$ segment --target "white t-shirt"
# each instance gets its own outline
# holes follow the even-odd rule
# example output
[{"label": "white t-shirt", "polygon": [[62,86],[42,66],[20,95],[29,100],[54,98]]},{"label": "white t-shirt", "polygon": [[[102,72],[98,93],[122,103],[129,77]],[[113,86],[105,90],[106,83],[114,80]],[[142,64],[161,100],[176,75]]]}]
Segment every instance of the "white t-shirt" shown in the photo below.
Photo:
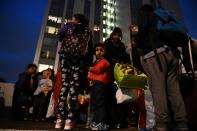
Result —
[{"label": "white t-shirt", "polygon": [[41,79],[39,82],[38,86],[35,92],[34,91],[34,95],[39,95],[42,91],[45,87],[46,88],[50,87],[52,90],[53,83],[51,79]]}]

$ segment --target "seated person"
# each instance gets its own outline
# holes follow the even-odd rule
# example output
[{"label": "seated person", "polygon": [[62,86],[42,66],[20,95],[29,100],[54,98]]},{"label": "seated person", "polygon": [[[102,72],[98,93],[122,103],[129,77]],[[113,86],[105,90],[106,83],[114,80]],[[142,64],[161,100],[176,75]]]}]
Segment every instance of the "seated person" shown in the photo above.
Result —
[{"label": "seated person", "polygon": [[50,90],[52,90],[53,84],[52,80],[50,78],[52,74],[52,73],[51,69],[48,69],[43,71],[42,79],[40,79],[37,90],[34,92],[34,96],[33,111],[34,119],[35,121],[39,121],[40,119],[44,119],[45,117],[44,118],[45,108],[46,110],[45,105],[47,104],[45,104],[47,101],[47,97],[48,99],[47,95]]}]

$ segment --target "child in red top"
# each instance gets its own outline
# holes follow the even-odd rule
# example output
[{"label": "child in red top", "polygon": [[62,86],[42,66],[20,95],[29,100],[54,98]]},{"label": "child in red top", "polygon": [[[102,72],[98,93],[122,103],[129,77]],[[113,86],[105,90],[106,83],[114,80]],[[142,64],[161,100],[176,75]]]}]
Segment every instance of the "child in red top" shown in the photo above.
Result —
[{"label": "child in red top", "polygon": [[104,58],[104,44],[102,43],[98,43],[100,44],[95,45],[95,50],[96,60],[93,66],[89,68],[91,69],[90,70],[88,74],[88,78],[92,80],[93,80],[94,85],[93,86],[92,93],[91,91],[90,104],[91,111],[93,114],[92,123],[90,127],[93,129],[91,130],[105,130],[107,129],[106,122],[106,89],[109,82],[110,76],[110,65],[108,61]]}]

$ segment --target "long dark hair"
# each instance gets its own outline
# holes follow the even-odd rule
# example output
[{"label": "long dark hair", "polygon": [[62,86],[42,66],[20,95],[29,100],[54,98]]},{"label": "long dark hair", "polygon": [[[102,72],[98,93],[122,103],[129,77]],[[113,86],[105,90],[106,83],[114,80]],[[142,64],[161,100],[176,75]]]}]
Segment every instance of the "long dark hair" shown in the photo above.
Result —
[{"label": "long dark hair", "polygon": [[73,17],[75,17],[75,18],[78,22],[74,31],[73,32],[73,33],[84,32],[85,28],[89,27],[88,26],[88,21],[83,14],[74,14]]}]

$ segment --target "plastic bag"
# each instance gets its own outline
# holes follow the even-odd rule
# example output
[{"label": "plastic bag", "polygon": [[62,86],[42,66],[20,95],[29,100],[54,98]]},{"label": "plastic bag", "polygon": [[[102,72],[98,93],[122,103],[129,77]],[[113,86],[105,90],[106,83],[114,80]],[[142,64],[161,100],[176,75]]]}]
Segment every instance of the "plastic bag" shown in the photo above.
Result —
[{"label": "plastic bag", "polygon": [[116,82],[114,82],[114,86],[117,86],[115,88],[117,89],[116,94],[116,98],[117,104],[126,103],[128,103],[136,100],[137,98],[138,100],[138,94],[136,89],[132,89],[120,88]]},{"label": "plastic bag", "polygon": [[49,104],[48,109],[46,114],[46,118],[52,117],[54,113],[55,104],[55,100],[53,98],[53,92],[51,95]]}]

